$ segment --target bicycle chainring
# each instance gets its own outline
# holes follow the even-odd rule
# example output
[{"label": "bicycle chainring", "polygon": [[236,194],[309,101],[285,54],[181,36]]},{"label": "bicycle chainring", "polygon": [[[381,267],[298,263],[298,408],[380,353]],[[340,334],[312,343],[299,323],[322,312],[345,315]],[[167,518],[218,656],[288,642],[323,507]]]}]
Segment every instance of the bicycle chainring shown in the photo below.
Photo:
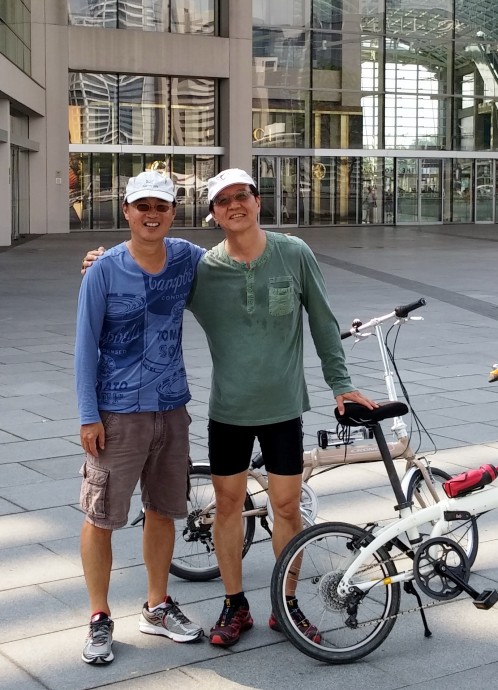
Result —
[{"label": "bicycle chainring", "polygon": [[430,538],[422,544],[415,553],[413,564],[414,579],[423,593],[437,600],[451,600],[460,595],[463,589],[459,584],[448,577],[447,572],[452,573],[467,584],[470,574],[470,565],[466,553],[458,543],[446,537]]}]

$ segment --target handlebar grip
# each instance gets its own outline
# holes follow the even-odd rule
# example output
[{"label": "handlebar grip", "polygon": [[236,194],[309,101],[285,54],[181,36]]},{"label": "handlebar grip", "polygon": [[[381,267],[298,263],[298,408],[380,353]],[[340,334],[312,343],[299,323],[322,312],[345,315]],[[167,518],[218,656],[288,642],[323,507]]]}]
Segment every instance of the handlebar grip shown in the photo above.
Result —
[{"label": "handlebar grip", "polygon": [[347,339],[348,338],[352,336],[352,333],[349,331],[344,331],[346,332],[341,332],[340,335],[341,340]]},{"label": "handlebar grip", "polygon": [[394,309],[395,315],[399,318],[405,318],[410,312],[415,310],[421,307],[426,305],[426,301],[425,298],[421,298],[414,302],[410,303],[406,305],[400,305]]}]

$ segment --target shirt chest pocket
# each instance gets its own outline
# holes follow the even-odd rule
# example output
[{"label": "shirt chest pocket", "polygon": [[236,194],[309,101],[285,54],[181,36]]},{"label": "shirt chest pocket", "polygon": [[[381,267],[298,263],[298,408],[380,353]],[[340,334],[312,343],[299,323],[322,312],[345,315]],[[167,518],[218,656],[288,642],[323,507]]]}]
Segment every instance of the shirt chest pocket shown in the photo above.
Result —
[{"label": "shirt chest pocket", "polygon": [[282,276],[270,278],[268,287],[269,291],[269,314],[272,316],[283,316],[292,313],[294,309],[294,289],[292,276]]}]

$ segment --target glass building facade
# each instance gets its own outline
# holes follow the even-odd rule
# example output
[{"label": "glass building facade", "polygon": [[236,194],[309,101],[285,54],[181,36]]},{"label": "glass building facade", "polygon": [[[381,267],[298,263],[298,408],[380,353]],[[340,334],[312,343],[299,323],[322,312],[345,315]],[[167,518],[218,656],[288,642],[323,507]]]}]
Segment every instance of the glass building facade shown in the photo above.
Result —
[{"label": "glass building facade", "polygon": [[[252,170],[262,197],[261,223],[265,227],[360,224],[495,222],[498,211],[498,3],[493,0],[477,0],[472,4],[456,0],[252,0],[252,66],[246,65],[252,84],[252,131],[247,133],[248,145],[252,145]],[[112,227],[121,222],[118,197],[126,178],[144,166],[161,165],[176,181],[182,211],[177,218],[181,226],[200,226],[205,213],[205,186],[207,177],[220,168],[219,156],[199,153],[199,148],[220,146],[217,128],[218,79],[160,77],[89,73],[69,76],[70,143],[95,144],[95,151],[71,155],[72,228]],[[69,0],[69,23],[148,31],[218,34],[218,3],[179,1]],[[98,150],[107,143],[149,146],[175,146],[176,155],[105,153]],[[196,154],[188,153],[188,146],[196,147]]]},{"label": "glass building facade", "polygon": [[478,0],[473,3],[456,0],[319,0],[295,2],[253,1],[253,133],[254,168],[264,197],[262,220],[265,225],[297,224],[301,225],[383,223],[493,222],[497,219],[498,83],[498,3],[493,0]]},{"label": "glass building facade", "polygon": [[51,0],[42,4],[26,0],[0,1],[0,202],[12,205],[11,223],[0,224],[0,246],[25,233],[107,230],[126,226],[120,206],[126,179],[145,168],[156,168],[173,177],[178,198],[177,228],[206,227],[208,178],[225,167],[242,167],[252,172],[262,196],[261,225],[268,228],[359,225],[492,224],[498,222],[498,0],[202,0]]},{"label": "glass building facade", "polygon": [[25,73],[30,74],[31,70],[31,0],[9,0],[0,4],[0,53],[7,58]]}]

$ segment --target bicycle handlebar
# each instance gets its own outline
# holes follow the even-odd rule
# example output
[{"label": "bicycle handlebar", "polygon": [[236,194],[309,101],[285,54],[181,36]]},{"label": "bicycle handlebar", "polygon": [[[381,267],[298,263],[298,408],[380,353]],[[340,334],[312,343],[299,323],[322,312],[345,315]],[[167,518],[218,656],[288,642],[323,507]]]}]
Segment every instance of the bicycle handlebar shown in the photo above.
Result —
[{"label": "bicycle handlebar", "polygon": [[421,307],[426,305],[426,301],[423,297],[418,300],[409,304],[396,307],[392,312],[383,316],[376,317],[363,324],[360,320],[354,319],[351,330],[341,332],[340,337],[343,340],[355,335],[367,329],[380,324],[392,318],[406,318],[409,313]]},{"label": "bicycle handlebar", "polygon": [[423,297],[418,300],[409,304],[396,307],[394,311],[398,318],[405,318],[410,312],[415,310],[421,307],[426,305],[426,301]]}]

